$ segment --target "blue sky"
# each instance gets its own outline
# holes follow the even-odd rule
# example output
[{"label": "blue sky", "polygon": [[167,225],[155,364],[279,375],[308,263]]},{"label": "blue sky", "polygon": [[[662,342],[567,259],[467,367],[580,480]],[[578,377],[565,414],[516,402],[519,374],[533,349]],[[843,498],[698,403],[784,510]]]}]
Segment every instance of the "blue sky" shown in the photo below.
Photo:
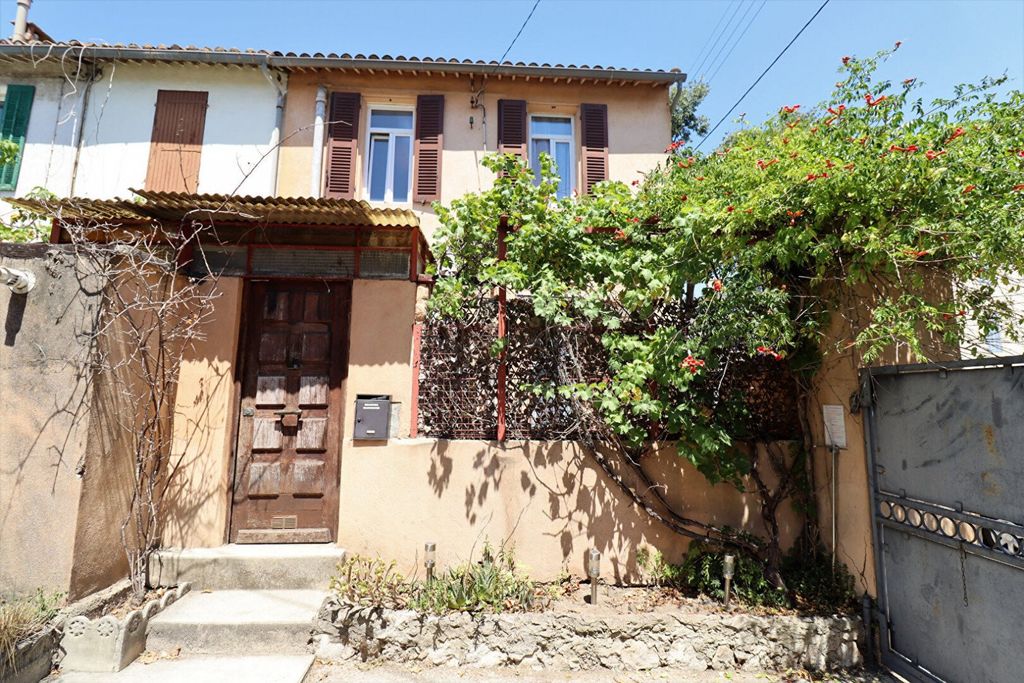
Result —
[{"label": "blue sky", "polygon": [[[373,2],[282,0],[35,0],[30,17],[56,38],[120,42],[183,44],[300,51],[496,59],[503,53],[533,5],[533,0],[446,2],[380,0]],[[756,0],[625,1],[612,0],[543,0],[509,56],[509,60],[652,68],[680,67],[693,78],[703,73],[712,91],[701,111],[714,122],[720,118],[819,6],[820,0]],[[1024,0],[833,0],[736,111],[757,122],[785,103],[816,103],[832,88],[841,56],[869,54],[902,40],[899,55],[885,66],[884,76],[901,79],[915,76],[927,84],[921,94],[928,98],[945,95],[958,83],[1007,72],[1014,88],[1024,88]],[[0,19],[5,27],[12,18],[16,0],[0,0]],[[707,143],[714,144],[735,126],[728,120]],[[726,27],[716,46],[707,43]]]}]

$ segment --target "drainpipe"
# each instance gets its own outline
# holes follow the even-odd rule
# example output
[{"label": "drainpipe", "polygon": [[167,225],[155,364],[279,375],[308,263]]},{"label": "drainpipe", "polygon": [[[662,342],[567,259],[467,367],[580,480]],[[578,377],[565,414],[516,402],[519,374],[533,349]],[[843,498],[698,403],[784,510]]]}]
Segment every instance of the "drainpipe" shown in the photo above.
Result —
[{"label": "drainpipe", "polygon": [[72,167],[68,195],[74,198],[75,194],[80,158],[84,144],[84,129],[87,122],[88,107],[93,84],[98,80],[102,73],[95,65],[91,65],[89,76],[85,86],[85,91],[81,99],[81,109],[76,132],[73,144],[75,151]]},{"label": "drainpipe", "polygon": [[26,38],[28,19],[28,14],[31,4],[31,0],[17,0],[17,5],[16,16],[14,22],[14,26],[11,37],[11,41],[24,42]]},{"label": "drainpipe", "polygon": [[313,148],[310,184],[310,196],[316,198],[321,197],[322,185],[322,173],[324,138],[324,124],[327,95],[327,89],[325,85],[319,85],[316,94],[315,116],[313,134]]},{"label": "drainpipe", "polygon": [[275,124],[271,140],[271,182],[272,192],[276,197],[278,193],[278,180],[280,149],[284,118],[285,105],[287,92],[287,83],[282,84],[281,73],[273,74],[268,67],[266,62],[260,64],[261,71],[277,92]]}]

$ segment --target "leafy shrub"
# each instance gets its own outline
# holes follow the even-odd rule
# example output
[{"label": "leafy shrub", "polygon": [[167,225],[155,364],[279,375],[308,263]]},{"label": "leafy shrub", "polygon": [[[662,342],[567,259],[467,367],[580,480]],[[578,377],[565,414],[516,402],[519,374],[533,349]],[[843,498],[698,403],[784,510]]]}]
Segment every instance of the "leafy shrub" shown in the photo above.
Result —
[{"label": "leafy shrub", "polygon": [[[723,569],[725,551],[699,542],[693,542],[679,571],[686,584],[698,592],[720,600],[725,600]],[[741,601],[750,605],[777,608],[787,607],[789,603],[786,593],[771,586],[766,579],[762,564],[755,559],[741,553],[733,553],[735,557],[735,570],[731,585],[731,594]]]},{"label": "leafy shrub", "polygon": [[819,611],[836,612],[848,611],[856,608],[856,594],[854,588],[854,579],[842,562],[836,562],[833,569],[830,554],[822,550],[808,554],[790,553],[784,560],[781,571],[797,607]]},{"label": "leafy shrub", "polygon": [[433,580],[420,586],[411,606],[422,611],[439,614],[456,611],[484,612],[527,611],[544,606],[544,593],[539,587],[517,568],[513,549],[501,547],[495,555],[489,545],[485,545],[482,560],[476,563],[472,562],[454,567]]},{"label": "leafy shrub", "polygon": [[661,552],[644,546],[637,550],[636,559],[643,578],[645,582],[656,586],[681,588],[686,586],[686,581],[683,575],[683,565],[668,563]]},{"label": "leafy shrub", "polygon": [[0,598],[0,656],[10,663],[15,655],[17,644],[26,638],[43,629],[45,625],[57,612],[63,601],[63,593],[46,593],[39,588],[33,596],[7,601]]},{"label": "leafy shrub", "polygon": [[[764,577],[763,566],[756,559],[735,552],[735,572],[732,582],[732,595],[746,604],[773,608],[794,607],[804,610],[823,612],[838,612],[855,609],[854,579],[842,562],[832,567],[830,554],[822,549],[809,553],[802,553],[795,549],[784,558],[781,570],[788,591],[780,591],[772,587]],[[725,550],[702,543],[693,543],[682,566],[666,565],[657,551],[644,555],[655,559],[652,565],[661,577],[672,578],[666,585],[686,586],[698,592],[720,600],[724,599],[723,563]]]},{"label": "leafy shrub", "polygon": [[338,574],[330,579],[330,590],[343,602],[350,605],[375,608],[402,609],[406,607],[413,592],[413,584],[397,571],[395,561],[385,562],[380,558],[369,558],[355,554],[347,557],[338,566]]}]

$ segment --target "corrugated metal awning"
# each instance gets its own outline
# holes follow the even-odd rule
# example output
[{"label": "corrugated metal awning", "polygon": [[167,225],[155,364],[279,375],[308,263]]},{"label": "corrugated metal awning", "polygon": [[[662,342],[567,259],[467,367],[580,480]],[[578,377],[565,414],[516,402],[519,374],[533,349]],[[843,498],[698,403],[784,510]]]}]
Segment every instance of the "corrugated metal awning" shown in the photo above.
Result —
[{"label": "corrugated metal awning", "polygon": [[67,222],[114,223],[143,223],[148,222],[175,223],[194,220],[205,223],[249,223],[265,225],[311,225],[416,229],[420,221],[412,210],[375,207],[364,201],[318,198],[263,197],[181,193],[132,190],[142,200],[69,198],[63,199],[39,199],[13,198],[4,200],[13,205]]}]

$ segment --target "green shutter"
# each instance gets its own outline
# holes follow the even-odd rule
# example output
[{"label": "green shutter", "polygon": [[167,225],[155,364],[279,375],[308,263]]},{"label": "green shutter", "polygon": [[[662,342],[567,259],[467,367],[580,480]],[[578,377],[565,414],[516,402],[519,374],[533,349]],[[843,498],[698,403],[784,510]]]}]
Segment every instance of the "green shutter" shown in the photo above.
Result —
[{"label": "green shutter", "polygon": [[36,86],[26,85],[8,85],[3,110],[3,119],[0,123],[0,139],[13,140],[18,146],[18,152],[14,162],[0,166],[0,190],[12,190],[16,189],[25,142],[29,119]]}]

